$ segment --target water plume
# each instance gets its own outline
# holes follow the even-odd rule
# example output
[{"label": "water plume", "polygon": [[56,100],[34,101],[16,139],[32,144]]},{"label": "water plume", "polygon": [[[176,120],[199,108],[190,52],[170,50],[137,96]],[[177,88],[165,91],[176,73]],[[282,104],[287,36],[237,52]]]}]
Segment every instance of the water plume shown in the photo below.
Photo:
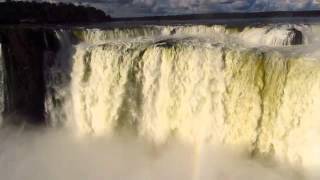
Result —
[{"label": "water plume", "polygon": [[[275,167],[266,166],[232,152],[224,150],[221,147],[207,146],[200,151],[202,152],[195,152],[193,146],[173,140],[160,147],[156,147],[137,138],[116,136],[109,138],[76,137],[68,132],[61,130],[54,130],[50,129],[37,131],[22,130],[7,128],[0,131],[0,171],[2,179],[11,180],[23,179],[28,180],[40,180],[44,179],[53,180],[82,180],[93,179],[135,180],[148,179],[161,180],[165,179],[170,180],[184,179],[197,180],[253,180],[257,179],[266,180],[292,180],[299,179],[295,171],[281,167]],[[195,164],[194,154],[199,153],[199,158]]]}]

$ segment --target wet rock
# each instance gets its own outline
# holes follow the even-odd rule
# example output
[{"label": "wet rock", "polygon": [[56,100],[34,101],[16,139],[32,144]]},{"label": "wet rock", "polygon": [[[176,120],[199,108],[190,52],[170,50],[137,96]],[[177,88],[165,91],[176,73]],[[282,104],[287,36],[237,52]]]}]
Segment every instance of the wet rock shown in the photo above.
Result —
[{"label": "wet rock", "polygon": [[45,95],[45,86],[43,70],[44,64],[49,62],[43,62],[49,51],[51,59],[54,59],[54,57],[59,48],[59,43],[53,31],[49,31],[41,29],[9,29],[0,29],[1,44],[4,61],[4,65],[6,70],[4,75],[6,84],[4,96],[5,96],[4,118],[13,122],[12,117],[16,117],[20,116],[34,124],[43,124],[44,122],[45,109],[44,105]]},{"label": "wet rock", "polygon": [[288,28],[288,34],[286,42],[287,45],[299,45],[303,44],[303,36],[302,32],[294,28],[290,28],[289,30]]}]

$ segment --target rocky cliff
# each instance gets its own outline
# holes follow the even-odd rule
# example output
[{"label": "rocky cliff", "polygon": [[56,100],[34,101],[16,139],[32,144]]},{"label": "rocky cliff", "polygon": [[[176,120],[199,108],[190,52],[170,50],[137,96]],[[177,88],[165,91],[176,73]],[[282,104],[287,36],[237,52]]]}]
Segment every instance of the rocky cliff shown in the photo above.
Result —
[{"label": "rocky cliff", "polygon": [[0,37],[4,67],[4,80],[6,84],[4,88],[6,92],[5,95],[4,115],[5,119],[17,119],[16,116],[22,116],[35,123],[44,121],[44,101],[45,95],[43,71],[44,63],[44,59],[53,60],[56,52],[59,47],[59,43],[55,36],[54,31],[50,31],[42,29],[32,30],[34,29],[21,29],[17,28],[11,29],[0,29]]}]

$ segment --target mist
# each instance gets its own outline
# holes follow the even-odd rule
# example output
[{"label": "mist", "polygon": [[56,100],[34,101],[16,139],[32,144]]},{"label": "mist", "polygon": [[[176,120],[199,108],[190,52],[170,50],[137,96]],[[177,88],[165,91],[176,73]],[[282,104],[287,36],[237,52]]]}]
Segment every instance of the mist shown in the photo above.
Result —
[{"label": "mist", "polygon": [[122,180],[176,180],[180,179],[189,180],[290,180],[302,179],[302,176],[297,172],[287,167],[273,164],[266,165],[250,159],[248,156],[224,149],[207,145],[200,149],[192,145],[185,144],[176,140],[172,140],[161,146],[155,146],[141,139],[124,136],[105,137],[103,138],[88,136],[77,136],[62,130],[45,129],[37,130],[27,130],[6,128],[0,130],[0,169],[1,179],[8,180],[15,180],[19,179],[30,180],[99,180],[103,179]]}]

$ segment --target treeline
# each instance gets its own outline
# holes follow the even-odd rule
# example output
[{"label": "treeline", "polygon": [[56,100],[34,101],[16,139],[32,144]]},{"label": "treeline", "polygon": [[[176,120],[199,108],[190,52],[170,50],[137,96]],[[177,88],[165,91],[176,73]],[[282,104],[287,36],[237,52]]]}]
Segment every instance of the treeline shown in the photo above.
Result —
[{"label": "treeline", "polygon": [[111,16],[107,15],[101,10],[91,7],[83,6],[79,6],[71,4],[59,3],[58,4],[43,2],[34,2],[12,1],[9,1],[0,3],[0,24],[25,23],[72,23],[95,22],[102,22],[111,20]]}]

